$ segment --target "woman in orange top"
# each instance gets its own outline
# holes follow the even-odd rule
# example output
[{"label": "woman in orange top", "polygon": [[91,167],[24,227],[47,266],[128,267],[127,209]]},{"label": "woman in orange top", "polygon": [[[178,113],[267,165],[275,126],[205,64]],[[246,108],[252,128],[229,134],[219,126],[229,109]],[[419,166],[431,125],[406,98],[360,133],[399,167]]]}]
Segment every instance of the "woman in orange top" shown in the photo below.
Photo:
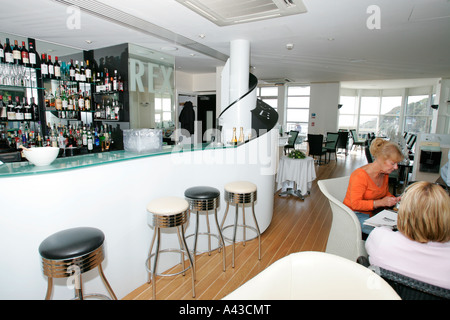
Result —
[{"label": "woman in orange top", "polygon": [[393,196],[389,191],[389,174],[398,168],[397,163],[403,160],[403,155],[397,144],[380,138],[376,138],[371,142],[370,151],[374,158],[373,162],[357,169],[351,174],[347,191],[344,203],[346,205],[354,211],[360,220],[363,233],[368,234],[373,228],[365,226],[362,223],[381,208],[394,206],[401,198]]}]

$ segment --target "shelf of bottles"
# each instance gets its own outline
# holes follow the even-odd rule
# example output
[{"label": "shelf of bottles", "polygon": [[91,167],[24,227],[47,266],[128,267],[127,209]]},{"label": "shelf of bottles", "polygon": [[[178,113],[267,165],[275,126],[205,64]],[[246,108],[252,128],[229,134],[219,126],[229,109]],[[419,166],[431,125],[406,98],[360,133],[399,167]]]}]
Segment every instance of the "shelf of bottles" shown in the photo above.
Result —
[{"label": "shelf of bottles", "polygon": [[13,46],[7,37],[5,46],[0,45],[0,127],[2,147],[7,146],[15,150],[25,140],[33,141],[42,140],[40,118],[41,118],[38,105],[38,91],[40,89],[38,79],[39,75],[38,70],[39,70],[38,57],[31,40],[29,43],[29,49],[26,49],[24,40],[20,48],[16,39]]}]

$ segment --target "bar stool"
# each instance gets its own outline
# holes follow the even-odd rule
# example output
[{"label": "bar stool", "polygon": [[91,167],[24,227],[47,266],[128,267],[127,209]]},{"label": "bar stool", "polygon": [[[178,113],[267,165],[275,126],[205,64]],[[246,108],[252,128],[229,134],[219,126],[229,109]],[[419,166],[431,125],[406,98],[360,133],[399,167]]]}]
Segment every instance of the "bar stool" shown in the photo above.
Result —
[{"label": "bar stool", "polygon": [[[153,299],[156,299],[156,276],[174,276],[180,274],[185,274],[185,271],[191,268],[192,274],[192,293],[195,298],[195,267],[186,243],[184,228],[189,219],[189,203],[184,199],[176,197],[164,197],[153,200],[147,205],[147,210],[151,215],[148,216],[149,222],[154,228],[154,232],[146,264],[147,272],[149,272],[149,282],[152,282]],[[160,253],[166,252],[179,252],[181,256],[182,271],[168,274],[157,274],[157,264]],[[161,228],[172,228],[177,227],[177,232],[180,249],[175,249],[171,248],[165,249],[160,249]],[[185,268],[184,261],[184,253],[186,253],[191,265]],[[152,251],[154,244],[156,238],[156,246],[154,254]],[[150,269],[151,258],[154,257],[153,262],[153,267]]]},{"label": "bar stool", "polygon": [[[246,229],[250,229],[256,232],[258,239],[258,259],[261,260],[261,247],[260,232],[254,209],[254,203],[257,198],[257,188],[255,184],[247,181],[236,181],[226,184],[225,187],[224,198],[227,203],[227,207],[221,225],[222,232],[228,228],[233,227],[233,238],[231,239],[224,236],[225,239],[232,242],[232,266],[234,269],[235,255],[235,247],[237,226],[243,228],[243,245],[245,245],[246,239]],[[252,206],[252,213],[255,227],[250,226],[245,223],[245,215],[244,206],[250,202]],[[223,228],[223,225],[227,216],[230,204],[236,206],[234,225],[228,225]],[[242,204],[243,225],[238,225],[238,212],[239,204]],[[255,239],[253,238],[248,240]]]},{"label": "bar stool", "polygon": [[[212,251],[219,249],[223,249],[222,253],[223,259],[223,272],[226,268],[225,245],[222,233],[218,222],[217,209],[219,207],[220,197],[220,191],[216,188],[205,186],[190,187],[184,192],[185,198],[189,204],[190,211],[196,214],[196,220],[195,233],[187,236],[187,238],[194,236],[194,264],[195,262],[195,257],[197,253],[197,245],[198,235],[208,235],[208,250],[206,251],[210,255]],[[200,211],[206,211],[206,218],[207,232],[199,233],[199,219]],[[209,210],[214,210],[214,217],[218,231],[218,235],[211,233],[208,215]],[[211,237],[215,237],[218,242],[218,247],[211,250]]]},{"label": "bar stool", "polygon": [[83,300],[86,297],[96,297],[102,299],[111,299],[105,295],[97,294],[84,295],[82,288],[82,273],[86,272],[96,267],[104,284],[112,299],[117,301],[117,299],[103,272],[101,263],[104,259],[104,252],[103,245],[105,237],[102,231],[95,228],[87,227],[79,227],[60,231],[46,238],[39,246],[39,252],[42,258],[43,268],[44,275],[48,277],[48,285],[45,299],[49,300],[52,292],[53,284],[53,278],[66,278],[75,275],[75,299]]}]

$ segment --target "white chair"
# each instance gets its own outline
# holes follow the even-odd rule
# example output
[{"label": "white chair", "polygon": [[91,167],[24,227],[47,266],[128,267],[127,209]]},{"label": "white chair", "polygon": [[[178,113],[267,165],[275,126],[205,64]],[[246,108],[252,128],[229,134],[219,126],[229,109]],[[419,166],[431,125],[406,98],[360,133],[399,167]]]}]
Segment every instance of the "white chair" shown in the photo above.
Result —
[{"label": "white chair", "polygon": [[340,300],[398,300],[401,299],[385,280],[369,269],[357,263],[335,255],[321,252],[297,252],[289,255],[277,261],[231,293],[223,298],[223,300]]},{"label": "white chair", "polygon": [[367,256],[365,248],[365,243],[362,239],[361,225],[356,215],[350,208],[343,204],[347,189],[350,176],[335,178],[318,181],[318,185],[323,194],[328,198],[332,212],[332,224],[327,243],[326,252],[335,254],[351,260],[355,262],[359,256]]}]

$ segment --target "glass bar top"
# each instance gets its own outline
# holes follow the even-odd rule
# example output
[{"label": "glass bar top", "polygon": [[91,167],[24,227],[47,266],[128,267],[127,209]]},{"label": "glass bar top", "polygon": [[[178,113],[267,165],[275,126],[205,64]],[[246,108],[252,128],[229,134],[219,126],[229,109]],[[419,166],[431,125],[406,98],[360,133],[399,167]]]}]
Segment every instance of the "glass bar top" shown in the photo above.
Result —
[{"label": "glass bar top", "polygon": [[204,143],[206,144],[167,146],[163,146],[161,150],[150,152],[144,152],[140,153],[121,150],[115,151],[96,153],[66,157],[57,158],[53,163],[47,166],[35,166],[27,161],[8,163],[4,163],[0,165],[0,178],[4,178],[27,175],[35,174],[52,173],[81,168],[112,163],[122,161],[137,159],[174,153],[196,151],[208,149],[228,148],[232,148],[236,146],[224,145],[215,145]]}]

